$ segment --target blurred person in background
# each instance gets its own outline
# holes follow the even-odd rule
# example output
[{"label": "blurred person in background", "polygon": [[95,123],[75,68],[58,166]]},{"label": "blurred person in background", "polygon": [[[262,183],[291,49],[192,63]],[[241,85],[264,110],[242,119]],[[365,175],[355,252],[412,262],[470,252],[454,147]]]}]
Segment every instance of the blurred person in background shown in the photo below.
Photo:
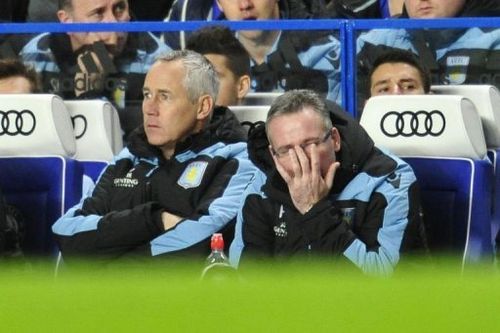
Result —
[{"label": "blurred person in background", "polygon": [[[357,40],[357,78],[358,114],[363,104],[363,92],[368,91],[368,76],[371,70],[375,59],[390,49],[399,49],[408,50],[418,55],[420,62],[430,71],[432,84],[491,84],[500,87],[500,29],[469,28],[471,29],[374,29],[361,34]],[[478,1],[464,0],[450,0],[445,2],[436,0],[405,0],[402,18],[430,19],[439,18],[488,16],[497,16],[500,12],[500,0],[482,0]]]},{"label": "blurred person in background", "polygon": [[[33,38],[21,51],[20,55],[25,62],[33,64],[42,77],[43,92],[61,95],[64,99],[83,98],[108,98],[118,109],[123,129],[127,133],[140,124],[140,111],[137,107],[126,109],[129,104],[141,100],[141,91],[145,75],[156,57],[170,48],[149,32],[130,33],[124,32],[72,32],[61,34],[43,33]],[[131,17],[127,0],[59,0],[57,16],[61,23],[84,23],[129,22]]]},{"label": "blurred person in background", "polygon": [[[242,30],[237,32],[237,37],[249,54],[251,59],[251,91],[263,92],[282,91],[304,88],[312,89],[333,101],[341,102],[340,79],[340,41],[330,32],[314,31]],[[233,21],[242,20],[275,20],[291,18],[287,0],[218,0],[218,5],[223,14],[222,19]]]},{"label": "blurred person in background", "polygon": [[212,64],[219,77],[220,86],[216,104],[224,106],[239,105],[247,94],[250,87],[250,57],[245,49],[231,31],[227,27],[221,26],[209,26],[194,32],[189,38],[187,42],[186,48],[204,55]]},{"label": "blurred person in background", "polygon": [[22,94],[37,93],[41,91],[41,86],[39,77],[34,68],[26,65],[18,59],[14,58],[15,59],[0,59],[0,94],[11,93],[20,93]]},{"label": "blurred person in background", "polygon": [[418,59],[412,52],[398,49],[393,49],[383,54],[376,59],[373,65],[370,75],[370,96],[386,95],[390,94],[394,95],[417,94],[428,94],[430,91],[430,76],[428,72]]}]

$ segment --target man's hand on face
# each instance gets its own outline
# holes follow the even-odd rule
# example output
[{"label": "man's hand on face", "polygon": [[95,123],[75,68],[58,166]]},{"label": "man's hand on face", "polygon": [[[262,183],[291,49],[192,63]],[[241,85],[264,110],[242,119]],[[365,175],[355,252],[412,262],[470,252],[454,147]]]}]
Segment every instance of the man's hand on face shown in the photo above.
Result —
[{"label": "man's hand on face", "polygon": [[288,155],[292,168],[291,172],[287,172],[277,157],[273,155],[273,158],[278,171],[287,184],[294,205],[300,213],[304,214],[308,212],[315,204],[328,195],[332,187],[336,171],[340,167],[340,162],[335,162],[330,165],[324,179],[321,173],[318,147],[314,144],[310,149],[310,159],[300,146],[296,146],[288,151]]}]

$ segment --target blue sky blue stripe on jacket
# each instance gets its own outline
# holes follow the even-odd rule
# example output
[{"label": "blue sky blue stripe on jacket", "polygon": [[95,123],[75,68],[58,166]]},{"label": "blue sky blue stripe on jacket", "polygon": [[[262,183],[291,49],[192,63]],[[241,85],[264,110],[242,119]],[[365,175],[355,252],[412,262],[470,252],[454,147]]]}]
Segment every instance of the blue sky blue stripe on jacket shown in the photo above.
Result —
[{"label": "blue sky blue stripe on jacket", "polygon": [[248,159],[247,153],[245,148],[246,144],[239,143],[235,145],[230,145],[226,147],[228,152],[238,147],[242,148],[241,152],[235,157],[238,161],[238,169],[229,182],[222,195],[211,203],[209,207],[208,214],[197,220],[191,220],[187,219],[178,224],[174,229],[163,234],[151,241],[151,251],[152,255],[158,255],[187,248],[211,236],[213,233],[218,231],[236,216],[242,198],[242,194],[255,174],[256,169]]},{"label": "blue sky blue stripe on jacket", "polygon": [[81,232],[96,230],[101,217],[97,215],[79,216],[74,217],[75,212],[82,207],[85,198],[83,198],[78,205],[71,208],[64,216],[73,216],[71,219],[59,219],[52,227],[52,231],[56,234],[66,236],[71,236]]},{"label": "blue sky blue stripe on jacket", "polygon": [[358,240],[356,240],[348,247],[344,253],[346,257],[365,272],[371,274],[390,274],[400,258],[400,247],[408,221],[409,207],[408,187],[415,182],[415,177],[408,165],[399,164],[396,173],[400,180],[400,185],[396,187],[386,181],[382,182],[374,191],[386,197],[387,205],[384,213],[382,226],[377,235],[377,239],[380,246],[378,251],[368,251],[365,244]]},{"label": "blue sky blue stripe on jacket", "polygon": [[244,245],[242,234],[243,215],[242,212],[244,204],[246,198],[249,194],[258,193],[260,192],[261,196],[265,197],[264,193],[262,193],[260,189],[265,183],[267,178],[265,174],[259,171],[258,171],[254,179],[243,195],[238,212],[238,214],[235,229],[235,233],[234,238],[230,246],[229,253],[229,259],[230,263],[233,267],[237,268],[239,263],[242,251],[243,251]]}]

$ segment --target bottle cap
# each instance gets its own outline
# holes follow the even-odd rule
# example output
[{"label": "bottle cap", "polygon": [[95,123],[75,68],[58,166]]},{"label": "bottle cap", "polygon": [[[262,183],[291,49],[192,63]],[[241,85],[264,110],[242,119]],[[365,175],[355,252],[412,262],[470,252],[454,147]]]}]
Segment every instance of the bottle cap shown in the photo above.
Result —
[{"label": "bottle cap", "polygon": [[211,242],[211,250],[217,250],[222,251],[224,248],[224,242],[223,237],[221,233],[215,233],[212,235]]}]

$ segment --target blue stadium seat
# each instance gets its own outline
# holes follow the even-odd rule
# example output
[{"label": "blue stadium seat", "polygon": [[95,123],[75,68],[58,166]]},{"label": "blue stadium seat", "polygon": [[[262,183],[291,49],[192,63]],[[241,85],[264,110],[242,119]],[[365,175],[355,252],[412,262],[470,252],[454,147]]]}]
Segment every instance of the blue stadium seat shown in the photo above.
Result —
[{"label": "blue stadium seat", "polygon": [[464,158],[427,157],[404,157],[405,161],[411,165],[417,177],[421,192],[422,206],[428,234],[429,247],[434,251],[462,253],[464,261],[476,261],[484,257],[488,257],[493,251],[490,226],[491,212],[492,170],[489,161]]},{"label": "blue stadium seat", "polygon": [[0,142],[0,185],[8,203],[15,205],[23,214],[26,224],[26,239],[24,243],[24,249],[27,254],[40,255],[55,254],[56,248],[52,239],[51,226],[65,211],[80,200],[83,174],[81,165],[71,158],[77,149],[69,114],[61,98],[54,95],[0,95],[0,108],[2,112],[2,134]]},{"label": "blue stadium seat", "polygon": [[44,156],[20,157],[0,157],[0,185],[8,203],[13,205],[21,211],[26,223],[26,235],[24,243],[25,253],[36,255],[55,255],[56,251],[55,243],[52,238],[51,225],[68,209],[80,201],[82,184],[82,172],[81,165],[75,160],[59,156]]},{"label": "blue stadium seat", "polygon": [[488,150],[487,154],[494,167],[495,179],[493,191],[494,195],[492,221],[492,241],[494,244],[494,239],[500,228],[500,169],[497,168],[500,164],[500,92],[495,86],[487,85],[435,85],[431,87],[431,91],[436,94],[450,94],[463,96],[471,100],[474,104],[482,120],[486,143]]},{"label": "blue stadium seat", "polygon": [[492,186],[494,175],[493,165],[486,157],[486,145],[480,118],[472,102],[462,96],[438,95],[406,96],[379,96],[370,98],[365,107],[360,123],[368,132],[378,147],[391,150],[409,163],[414,170],[421,190],[422,205],[431,251],[460,254],[464,263],[492,258],[491,228]]}]

